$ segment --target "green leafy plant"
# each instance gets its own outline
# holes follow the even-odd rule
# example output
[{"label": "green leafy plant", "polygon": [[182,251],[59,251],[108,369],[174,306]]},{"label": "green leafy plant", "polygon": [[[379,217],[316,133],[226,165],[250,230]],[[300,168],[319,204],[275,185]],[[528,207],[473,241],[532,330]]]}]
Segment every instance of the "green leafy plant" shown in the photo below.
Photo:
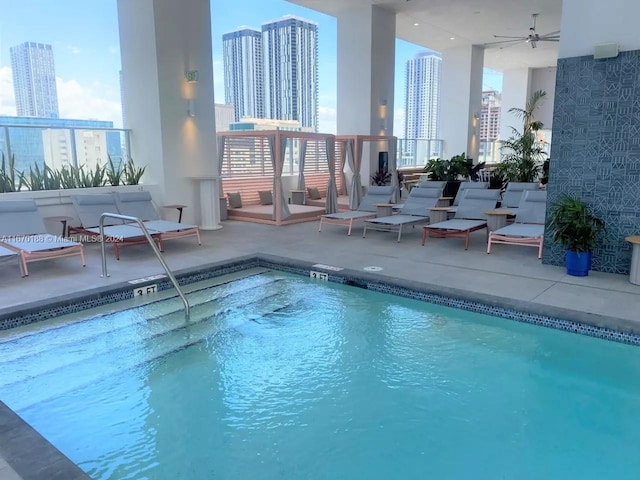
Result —
[{"label": "green leafy plant", "polygon": [[61,188],[66,189],[71,189],[80,187],[79,169],[73,166],[69,165],[70,166],[65,166],[58,171],[58,174]]},{"label": "green leafy plant", "polygon": [[22,173],[21,176],[22,182],[28,190],[34,191],[45,190],[44,179],[45,173],[45,169],[41,170],[38,164],[34,164],[29,167],[29,173],[27,174]]},{"label": "green leafy plant", "polygon": [[380,186],[389,185],[391,180],[391,174],[387,170],[383,169],[379,169],[371,178],[372,184]]},{"label": "green leafy plant", "polygon": [[98,187],[105,186],[107,179],[105,175],[106,170],[106,166],[101,166],[100,164],[96,164],[95,169],[85,172],[84,165],[78,168],[78,178],[79,180],[78,187],[83,188]]},{"label": "green leafy plant", "polygon": [[589,207],[579,198],[563,194],[551,205],[548,225],[552,240],[560,244],[567,250],[577,252],[592,252],[599,243],[605,230],[605,225],[603,221],[591,213]]},{"label": "green leafy plant", "polygon": [[146,166],[141,167],[137,167],[132,159],[124,164],[123,171],[124,176],[125,184],[130,185],[138,185],[142,176],[146,170]]},{"label": "green leafy plant", "polygon": [[497,169],[498,173],[506,177],[509,181],[522,182],[535,182],[541,174],[543,162],[546,156],[542,143],[538,139],[538,132],[544,127],[543,123],[535,119],[535,112],[546,97],[546,91],[538,90],[531,95],[524,108],[512,108],[508,111],[523,121],[522,132],[512,126],[512,136],[502,144],[503,153],[501,162]]},{"label": "green leafy plant", "polygon": [[468,171],[467,162],[465,151],[463,153],[452,157],[451,159],[447,160],[440,158],[430,160],[425,166],[423,170],[426,173],[430,173],[430,180],[441,181],[450,181],[458,179],[459,175],[466,176]]},{"label": "green leafy plant", "polygon": [[15,158],[13,154],[9,159],[8,165],[6,165],[4,153],[2,153],[0,163],[0,193],[13,192],[21,190],[22,186],[22,180],[23,176],[22,173],[15,170]]},{"label": "green leafy plant", "polygon": [[119,160],[116,165],[110,155],[108,158],[108,163],[106,171],[106,178],[108,183],[112,186],[118,186],[122,183],[124,172],[122,166],[122,160]]}]

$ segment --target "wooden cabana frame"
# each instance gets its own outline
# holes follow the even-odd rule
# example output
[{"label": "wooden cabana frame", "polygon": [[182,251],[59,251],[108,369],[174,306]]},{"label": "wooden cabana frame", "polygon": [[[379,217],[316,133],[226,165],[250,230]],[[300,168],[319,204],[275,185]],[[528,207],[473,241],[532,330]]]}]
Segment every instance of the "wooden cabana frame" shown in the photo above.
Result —
[{"label": "wooden cabana frame", "polygon": [[399,184],[397,174],[397,160],[396,156],[398,139],[394,136],[376,135],[337,135],[335,140],[340,146],[339,151],[343,157],[340,163],[343,165],[343,172],[340,173],[344,176],[344,165],[348,164],[353,174],[349,190],[349,205],[352,210],[357,209],[362,199],[362,181],[361,176],[362,158],[364,147],[364,143],[386,142],[388,155],[388,169],[391,176],[391,185],[396,188],[392,200],[393,203],[397,202],[399,189]]},{"label": "wooden cabana frame", "polygon": [[[292,145],[294,140],[324,142],[326,146],[326,153],[329,172],[329,181],[328,192],[332,190],[337,198],[335,175],[335,136],[330,134],[281,130],[265,130],[263,131],[243,131],[221,132],[217,133],[218,145],[219,173],[222,177],[225,155],[231,155],[226,145],[232,139],[254,139],[263,145],[268,145],[266,154],[270,157],[272,164],[273,179],[272,183],[273,205],[271,220],[265,219],[264,213],[256,215],[254,219],[248,214],[237,219],[279,225],[316,219],[323,212],[317,208],[298,205],[291,207],[296,211],[292,213],[285,197],[282,176],[286,153],[287,141]],[[232,210],[229,216],[233,217]],[[310,215],[305,215],[306,211]]]}]

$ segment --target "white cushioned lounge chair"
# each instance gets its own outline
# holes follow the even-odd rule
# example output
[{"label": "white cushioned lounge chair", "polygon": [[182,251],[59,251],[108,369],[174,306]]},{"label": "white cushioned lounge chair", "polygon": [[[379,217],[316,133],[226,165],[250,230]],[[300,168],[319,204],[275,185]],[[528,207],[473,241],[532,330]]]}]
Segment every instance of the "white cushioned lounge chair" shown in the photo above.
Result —
[{"label": "white cushioned lounge chair", "polygon": [[19,255],[20,265],[22,276],[29,276],[28,263],[56,258],[75,256],[80,256],[82,266],[86,266],[82,244],[46,233],[45,225],[34,201],[30,200],[8,201],[0,201],[0,246]]},{"label": "white cushioned lounge chair", "polygon": [[423,227],[422,244],[424,246],[427,236],[446,237],[465,237],[465,251],[469,247],[470,233],[487,227],[486,217],[483,211],[494,209],[498,200],[500,192],[499,190],[477,189],[470,189],[465,191],[458,208],[453,219],[429,225]]},{"label": "white cushioned lounge chair", "polygon": [[352,226],[354,222],[362,221],[375,217],[377,208],[374,204],[383,203],[390,203],[394,191],[394,187],[390,186],[370,186],[357,209],[352,211],[339,213],[327,214],[321,216],[318,231],[321,232],[323,223],[342,225],[348,226],[348,235],[351,235]]},{"label": "white cushioned lounge chair", "polygon": [[425,223],[429,221],[429,208],[436,206],[442,194],[444,185],[435,185],[436,188],[416,187],[412,189],[399,214],[366,220],[364,225],[363,238],[366,236],[367,229],[382,231],[398,231],[397,242],[400,242],[403,226],[415,225],[421,223]]},{"label": "white cushioned lounge chair", "polygon": [[[73,205],[82,223],[82,227],[69,227],[70,234],[81,234],[94,238],[100,235],[99,220],[103,213],[120,213],[113,194],[81,194],[71,196]],[[147,243],[146,237],[140,228],[132,224],[126,224],[121,220],[106,216],[104,223],[105,240],[113,244],[115,257],[119,260],[119,246],[142,244]],[[160,233],[153,230],[148,231],[156,241],[160,250],[163,251],[163,245]]]},{"label": "white cushioned lounge chair", "polygon": [[160,233],[161,240],[191,236],[195,236],[199,245],[201,244],[199,232],[199,227],[196,225],[185,224],[161,219],[153,204],[151,194],[145,190],[140,192],[118,192],[114,194],[118,210],[121,214],[140,218],[147,229]]},{"label": "white cushioned lounge chair", "polygon": [[491,253],[492,244],[500,244],[530,246],[538,248],[538,259],[542,257],[546,208],[547,192],[538,190],[525,191],[516,214],[514,223],[489,233],[487,249],[487,254]]}]

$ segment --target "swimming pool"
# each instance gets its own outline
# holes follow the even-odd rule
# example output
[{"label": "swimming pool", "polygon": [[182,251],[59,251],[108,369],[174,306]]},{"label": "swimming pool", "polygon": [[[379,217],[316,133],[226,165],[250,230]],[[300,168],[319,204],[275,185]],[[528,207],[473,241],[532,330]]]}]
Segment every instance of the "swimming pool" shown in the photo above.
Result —
[{"label": "swimming pool", "polygon": [[192,319],[186,324],[178,301],[173,299],[66,323],[48,322],[0,334],[0,397],[95,479],[306,478],[525,478],[637,478],[640,472],[637,450],[640,434],[633,419],[640,408],[640,361],[635,347],[331,283],[319,282],[271,270],[212,288],[200,285],[191,286]]}]

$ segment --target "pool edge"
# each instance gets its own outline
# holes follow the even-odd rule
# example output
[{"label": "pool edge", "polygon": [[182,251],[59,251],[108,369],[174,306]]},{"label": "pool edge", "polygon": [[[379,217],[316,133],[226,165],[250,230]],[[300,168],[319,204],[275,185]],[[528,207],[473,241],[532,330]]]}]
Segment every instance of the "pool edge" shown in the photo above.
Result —
[{"label": "pool edge", "polygon": [[[259,253],[177,270],[174,275],[184,284],[205,280],[229,273],[233,273],[255,267],[260,267],[307,276],[312,269],[328,273],[328,280],[395,295],[486,314],[517,321],[634,345],[640,345],[640,322],[612,317],[493,295],[485,294],[423,282],[408,280],[371,272],[342,268],[337,270],[308,261],[298,260],[267,254]],[[132,298],[134,285],[126,281],[94,288],[89,290],[0,310],[0,330],[5,330],[59,316]],[[138,287],[156,283],[160,292],[174,288],[167,278],[145,281],[134,286]]]}]

